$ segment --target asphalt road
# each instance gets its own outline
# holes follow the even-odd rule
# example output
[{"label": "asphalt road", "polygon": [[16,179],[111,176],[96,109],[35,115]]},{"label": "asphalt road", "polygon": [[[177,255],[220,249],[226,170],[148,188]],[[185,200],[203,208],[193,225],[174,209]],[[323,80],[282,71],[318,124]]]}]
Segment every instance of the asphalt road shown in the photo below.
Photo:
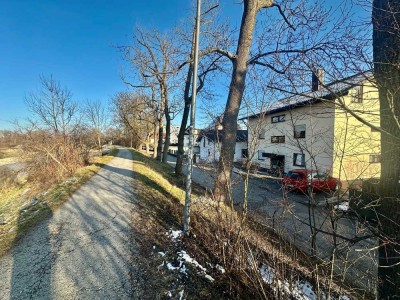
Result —
[{"label": "asphalt road", "polygon": [[[326,198],[330,196],[323,193],[315,193],[315,200],[318,205],[314,207],[309,206],[309,197],[301,193],[285,192],[282,188],[280,180],[262,178],[251,176],[249,180],[248,199],[249,214],[294,244],[306,253],[311,253],[311,236],[310,223],[315,222],[315,228],[321,231],[316,234],[316,248],[318,257],[325,261],[329,261],[334,249],[333,229],[330,216],[332,211],[326,204]],[[345,238],[336,237],[335,267],[339,273],[344,275],[358,286],[366,289],[375,290],[377,271],[376,262],[376,250],[377,242],[371,239],[363,240],[353,243],[346,240],[352,238],[366,236],[369,232],[365,227],[353,218],[345,214],[337,214],[336,234]],[[216,173],[214,168],[209,167],[198,164],[193,168],[193,181],[207,188],[212,190]],[[233,196],[237,209],[240,209],[244,198],[244,185],[242,176],[233,172]],[[170,164],[174,165],[175,158],[170,156]]]},{"label": "asphalt road", "polygon": [[42,222],[17,243],[11,252],[0,259],[1,278],[0,283],[0,299],[125,299],[140,298],[140,287],[131,285],[135,281],[130,274],[137,274],[133,257],[135,246],[132,235],[131,224],[131,213],[134,197],[132,183],[132,160],[131,153],[125,149],[120,149],[118,156],[110,162],[77,191],[71,197],[62,207],[53,213],[52,217]]}]

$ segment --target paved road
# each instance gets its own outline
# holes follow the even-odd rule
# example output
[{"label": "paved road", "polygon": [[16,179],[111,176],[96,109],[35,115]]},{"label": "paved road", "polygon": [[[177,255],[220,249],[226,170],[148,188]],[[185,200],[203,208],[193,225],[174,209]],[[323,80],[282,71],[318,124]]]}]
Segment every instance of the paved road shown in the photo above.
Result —
[{"label": "paved road", "polygon": [[[258,221],[273,229],[306,253],[310,253],[311,240],[308,197],[300,193],[283,193],[279,180],[251,177],[249,181],[248,203],[249,213],[257,217]],[[376,283],[377,268],[376,263],[376,250],[370,251],[376,247],[376,241],[371,240],[361,241],[355,244],[350,244],[343,239],[337,238],[338,247],[335,264],[339,272],[345,274],[360,286],[366,286],[373,290]],[[357,228],[360,224],[354,219],[344,216],[337,221],[337,233],[348,238],[360,237],[368,233]],[[211,190],[213,187],[216,171],[212,168],[196,165],[193,170],[193,181]],[[324,260],[328,261],[332,253],[333,247],[333,236],[321,232],[317,234],[316,243],[318,256]],[[330,211],[326,205],[317,205],[314,212],[315,226],[323,231],[332,232],[332,227],[329,216]],[[233,173],[233,196],[239,210],[244,197],[244,184],[241,176]],[[325,203],[325,197],[324,193],[317,193],[316,202],[320,204]],[[170,155],[169,162],[173,166],[176,159]]]},{"label": "paved road", "polygon": [[0,299],[128,299],[137,298],[139,291],[132,284],[131,274],[136,272],[134,264],[132,265],[132,254],[135,250],[131,230],[131,212],[134,196],[132,192],[132,161],[131,154],[128,150],[120,149],[119,155],[103,168],[100,172],[73,194],[71,198],[47,220],[42,222],[19,242],[10,253],[0,259],[1,278],[0,283]]}]

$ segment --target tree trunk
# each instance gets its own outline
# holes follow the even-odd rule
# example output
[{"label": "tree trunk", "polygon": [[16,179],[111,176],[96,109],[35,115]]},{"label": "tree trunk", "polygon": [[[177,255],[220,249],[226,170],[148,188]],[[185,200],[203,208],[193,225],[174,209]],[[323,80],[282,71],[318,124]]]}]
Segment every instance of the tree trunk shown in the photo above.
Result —
[{"label": "tree trunk", "polygon": [[159,124],[157,120],[156,121],[154,124],[154,130],[153,134],[154,138],[153,151],[153,158],[156,159],[157,159],[158,147],[158,138]]},{"label": "tree trunk", "polygon": [[170,141],[171,131],[171,118],[169,114],[168,106],[166,106],[165,109],[165,121],[166,119],[165,126],[165,135],[164,148],[163,157],[162,161],[166,163],[168,162],[168,153]]},{"label": "tree trunk", "polygon": [[214,195],[219,201],[223,201],[227,198],[231,181],[231,171],[232,171],[237,130],[237,119],[245,87],[245,82],[247,70],[247,62],[251,46],[256,20],[256,16],[259,9],[259,5],[257,0],[245,0],[237,49],[236,53],[236,57],[233,61],[233,68],[232,75],[226,107],[224,113],[222,125],[223,125],[223,140],[221,148],[221,153],[219,162],[218,173],[215,184]]},{"label": "tree trunk", "polygon": [[163,130],[164,132],[163,123],[163,118],[162,115],[159,123],[158,136],[157,154],[157,156],[156,156],[158,161],[161,161],[162,159],[163,137]]},{"label": "tree trunk", "polygon": [[378,274],[378,299],[390,299],[400,295],[400,187],[399,181],[400,177],[400,129],[398,123],[400,116],[400,96],[399,92],[400,80],[400,37],[398,27],[400,20],[400,2],[392,0],[373,0],[373,40],[374,62],[374,73],[379,92],[381,129],[391,134],[381,134],[381,182],[379,215],[380,231],[379,265]]},{"label": "tree trunk", "polygon": [[100,156],[102,155],[102,151],[101,138],[100,132],[98,130],[97,134],[97,138],[98,148]]},{"label": "tree trunk", "polygon": [[161,85],[160,83],[161,92],[161,96],[163,100],[164,104],[165,125],[165,134],[164,149],[163,153],[162,162],[167,163],[168,161],[168,153],[170,141],[171,131],[171,117],[169,114],[168,92],[168,87],[167,89],[165,74],[163,80],[163,81]]},{"label": "tree trunk", "polygon": [[[184,150],[184,138],[190,111],[192,97],[190,95],[190,88],[192,79],[193,69],[193,63],[190,63],[185,84],[184,97],[184,105],[185,103],[182,119],[180,128],[178,136],[178,148],[177,159],[175,168],[175,172],[178,176],[183,174],[182,170],[183,164],[183,157],[185,153]],[[193,45],[192,48],[193,50]]]}]

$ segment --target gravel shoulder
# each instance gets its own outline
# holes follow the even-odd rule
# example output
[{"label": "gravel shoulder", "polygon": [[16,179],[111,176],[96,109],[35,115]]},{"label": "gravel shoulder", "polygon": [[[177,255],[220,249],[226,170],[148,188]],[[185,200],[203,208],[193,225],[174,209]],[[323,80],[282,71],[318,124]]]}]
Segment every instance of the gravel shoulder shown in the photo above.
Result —
[{"label": "gravel shoulder", "polygon": [[[122,299],[141,298],[140,283],[140,270],[135,264],[133,258],[136,252],[135,243],[132,233],[132,214],[135,198],[133,186],[132,157],[130,151],[121,148],[118,155],[71,196],[69,200],[48,219],[40,223],[15,245],[12,251],[0,259],[0,267],[2,278],[0,282],[0,299]],[[136,278],[131,278],[133,273]]]}]

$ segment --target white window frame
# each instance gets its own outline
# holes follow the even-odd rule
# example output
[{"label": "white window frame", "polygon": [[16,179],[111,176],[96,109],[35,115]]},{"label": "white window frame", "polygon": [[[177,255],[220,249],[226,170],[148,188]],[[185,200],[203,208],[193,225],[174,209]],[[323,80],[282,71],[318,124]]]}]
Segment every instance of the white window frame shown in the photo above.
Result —
[{"label": "white window frame", "polygon": [[[301,138],[305,138],[306,136],[306,125],[304,124],[300,124],[298,125],[294,125],[293,132],[294,138],[298,139]],[[297,129],[296,131],[296,128],[300,128],[303,129],[304,127],[304,130],[301,130]],[[302,136],[301,132],[304,132],[304,136]]]},{"label": "white window frame", "polygon": [[[304,167],[305,167],[305,154],[301,153],[293,153],[293,166]],[[299,156],[301,160],[300,164],[299,162]]]},{"label": "white window frame", "polygon": [[[275,144],[284,143],[285,143],[285,136],[271,136],[271,143]],[[277,141],[273,141],[274,137],[276,140]]]},{"label": "white window frame", "polygon": [[283,115],[272,116],[271,119],[271,123],[274,123],[285,122],[285,114],[281,114]]}]

